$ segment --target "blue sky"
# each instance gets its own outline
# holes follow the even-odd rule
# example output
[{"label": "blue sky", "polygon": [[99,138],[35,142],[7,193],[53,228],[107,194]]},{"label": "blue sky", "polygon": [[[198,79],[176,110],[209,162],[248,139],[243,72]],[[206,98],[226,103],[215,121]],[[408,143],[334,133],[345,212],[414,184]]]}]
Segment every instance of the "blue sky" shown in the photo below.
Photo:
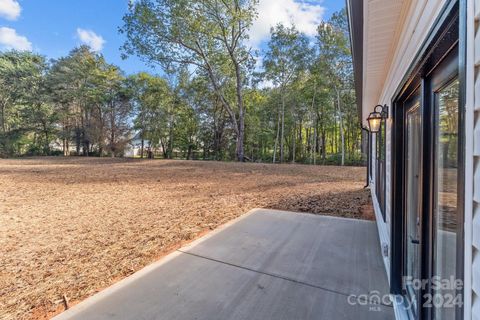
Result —
[{"label": "blue sky", "polygon": [[[128,74],[143,71],[153,71],[137,57],[132,57],[126,60],[121,59],[119,49],[125,39],[118,32],[118,27],[122,25],[122,18],[128,7],[128,0],[0,0],[0,50],[16,49],[23,50],[31,50],[51,58],[57,58],[68,54],[71,49],[82,44],[86,44],[103,54],[109,63],[117,64]],[[260,0],[259,11],[259,17],[251,30],[251,45],[258,48],[262,48],[268,39],[269,26],[278,22],[293,23],[302,31],[313,36],[315,26],[321,18],[327,19],[334,12],[341,9],[344,5],[344,0],[303,1],[297,0]]]}]

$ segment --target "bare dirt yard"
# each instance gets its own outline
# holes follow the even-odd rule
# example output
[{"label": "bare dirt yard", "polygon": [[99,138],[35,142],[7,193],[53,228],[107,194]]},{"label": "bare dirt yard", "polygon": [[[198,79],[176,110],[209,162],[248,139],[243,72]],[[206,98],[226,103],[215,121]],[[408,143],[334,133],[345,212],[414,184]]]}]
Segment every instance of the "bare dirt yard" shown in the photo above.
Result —
[{"label": "bare dirt yard", "polygon": [[348,167],[225,163],[217,162],[82,158],[36,158],[34,159],[0,160],[0,319],[44,319],[64,310],[63,295],[72,305],[138,270],[185,243],[226,222],[256,207],[262,207],[366,219],[372,219],[372,212],[368,210],[369,194],[364,188],[365,168]]}]

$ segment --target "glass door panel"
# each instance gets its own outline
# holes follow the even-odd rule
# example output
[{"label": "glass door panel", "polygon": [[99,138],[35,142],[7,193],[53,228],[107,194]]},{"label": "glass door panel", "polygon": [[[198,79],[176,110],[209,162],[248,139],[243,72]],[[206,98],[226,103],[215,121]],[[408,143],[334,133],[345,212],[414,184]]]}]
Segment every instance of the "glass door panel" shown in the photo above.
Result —
[{"label": "glass door panel", "polygon": [[418,103],[408,110],[406,117],[406,201],[406,213],[405,258],[405,287],[407,295],[410,301],[412,314],[416,317],[418,313],[418,306],[420,299],[420,291],[411,285],[414,280],[420,279],[420,250],[421,228],[421,136],[422,125],[420,107]]},{"label": "glass door panel", "polygon": [[[434,253],[434,275],[440,279],[445,280],[456,279],[457,233],[457,201],[458,151],[458,115],[459,81],[455,80],[436,93],[437,109],[438,114],[436,124],[435,180],[434,227],[435,232]],[[434,296],[440,303],[435,303],[435,319],[442,319],[449,320],[455,318],[455,303],[445,303],[453,300],[457,294],[452,282],[447,288],[439,288],[434,292]]]}]

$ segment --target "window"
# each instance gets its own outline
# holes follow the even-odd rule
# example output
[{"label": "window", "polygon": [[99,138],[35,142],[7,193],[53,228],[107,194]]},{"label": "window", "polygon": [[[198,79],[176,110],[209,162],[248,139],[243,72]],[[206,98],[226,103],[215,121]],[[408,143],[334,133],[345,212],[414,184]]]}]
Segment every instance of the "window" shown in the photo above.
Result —
[{"label": "window", "polygon": [[376,136],[376,171],[375,192],[380,208],[382,215],[384,221],[386,221],[385,209],[386,181],[385,166],[386,152],[386,121],[383,119],[380,130]]}]

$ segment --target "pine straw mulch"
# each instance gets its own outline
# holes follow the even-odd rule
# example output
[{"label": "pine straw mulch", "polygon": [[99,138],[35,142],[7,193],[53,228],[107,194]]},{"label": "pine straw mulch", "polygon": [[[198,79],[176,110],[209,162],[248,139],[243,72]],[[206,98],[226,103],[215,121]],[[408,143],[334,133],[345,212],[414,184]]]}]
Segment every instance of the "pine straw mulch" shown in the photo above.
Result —
[{"label": "pine straw mulch", "polygon": [[365,169],[352,167],[252,164],[208,162],[83,158],[36,158],[32,159],[0,160],[0,319],[45,319],[64,309],[63,295],[74,304],[138,270],[179,246],[256,207],[263,207],[364,219],[372,219],[371,209],[368,209],[369,193],[363,189]]}]

